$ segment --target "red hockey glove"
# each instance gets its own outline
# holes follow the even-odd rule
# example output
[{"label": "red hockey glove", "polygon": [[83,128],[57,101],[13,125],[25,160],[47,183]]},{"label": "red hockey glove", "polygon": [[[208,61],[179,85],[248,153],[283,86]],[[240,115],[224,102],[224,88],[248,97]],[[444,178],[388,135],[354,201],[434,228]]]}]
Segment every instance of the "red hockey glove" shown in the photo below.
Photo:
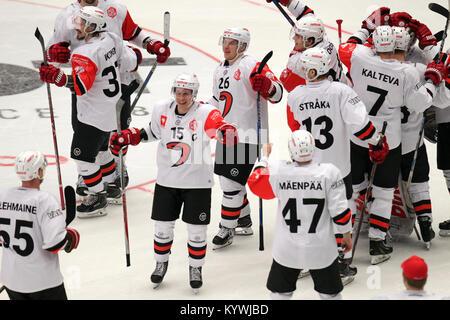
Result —
[{"label": "red hockey glove", "polygon": [[67,77],[64,72],[60,69],[52,65],[49,65],[41,64],[41,66],[39,69],[40,77],[41,81],[51,83],[53,83],[60,87],[64,86],[67,82]]},{"label": "red hockey glove", "polygon": [[425,72],[425,79],[427,80],[431,80],[435,86],[439,86],[442,80],[447,78],[448,74],[448,70],[446,66],[441,62],[437,64],[434,60],[427,65],[427,68]]},{"label": "red hockey glove", "polygon": [[428,27],[424,24],[418,21],[419,20],[412,19],[409,24],[410,31],[414,32],[419,42],[419,46],[422,50],[423,49],[428,46],[433,45],[437,45],[437,40]]},{"label": "red hockey glove", "polygon": [[386,136],[384,136],[382,142],[377,145],[375,145],[369,144],[369,154],[370,160],[374,163],[380,164],[384,162],[385,159],[389,152],[389,146],[386,140]]},{"label": "red hockey glove", "polygon": [[141,140],[140,134],[140,130],[136,128],[132,127],[124,130],[122,130],[120,135],[116,132],[114,132],[110,139],[110,145],[114,150],[119,151],[120,151],[122,147],[130,144],[134,146],[135,145],[139,144]]},{"label": "red hockey glove", "polygon": [[157,56],[157,61],[158,63],[162,63],[166,62],[170,55],[170,48],[168,47],[164,47],[164,44],[160,41],[152,40],[148,42],[147,47],[147,51],[151,54],[156,54]]},{"label": "red hockey glove", "polygon": [[49,47],[47,51],[47,60],[50,62],[65,63],[69,62],[71,52],[68,48],[70,44],[69,42],[59,42]]},{"label": "red hockey glove", "polygon": [[256,74],[251,77],[252,81],[252,89],[260,93],[262,97],[266,99],[274,93],[275,89],[274,85],[270,79],[264,75],[260,74]]},{"label": "red hockey glove", "polygon": [[391,26],[408,27],[408,25],[412,19],[412,16],[405,12],[398,12],[390,14],[389,21],[389,25]]},{"label": "red hockey glove", "polygon": [[219,142],[220,142],[228,147],[235,146],[238,142],[239,140],[237,131],[236,127],[230,124],[225,124],[223,125],[217,129],[217,135]]},{"label": "red hockey glove", "polygon": [[362,22],[362,26],[360,27],[367,29],[371,34],[378,26],[387,24],[389,19],[390,9],[391,8],[385,7],[380,7],[380,8],[376,10]]},{"label": "red hockey glove", "polygon": [[[278,0],[278,2],[282,5],[287,7],[289,4],[290,0]],[[267,3],[271,3],[273,1],[271,0],[266,0]]]},{"label": "red hockey glove", "polygon": [[70,228],[66,228],[67,234],[66,236],[67,242],[64,248],[64,250],[68,253],[70,253],[72,250],[77,248],[80,240],[80,236],[79,232],[75,229]]}]

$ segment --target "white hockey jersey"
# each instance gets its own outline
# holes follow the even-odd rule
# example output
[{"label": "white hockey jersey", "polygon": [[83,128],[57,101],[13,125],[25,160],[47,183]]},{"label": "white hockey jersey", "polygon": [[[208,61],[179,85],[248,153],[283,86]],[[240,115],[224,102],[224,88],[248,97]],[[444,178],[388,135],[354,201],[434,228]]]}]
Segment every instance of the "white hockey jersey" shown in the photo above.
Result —
[{"label": "white hockey jersey", "polygon": [[74,89],[77,96],[77,117],[80,122],[93,126],[105,132],[111,131],[117,129],[116,114],[116,104],[121,95],[121,82],[118,64],[120,58],[123,68],[130,70],[136,67],[136,56],[132,50],[125,46],[121,38],[114,34],[109,32],[102,32],[98,37],[94,37],[75,49],[72,53],[71,59],[72,67],[72,73],[74,84]]},{"label": "white hockey jersey", "polygon": [[[215,70],[213,78],[213,97],[207,102],[219,109],[223,117],[227,122],[235,125],[238,129],[240,142],[245,143],[257,144],[257,93],[252,88],[250,75],[256,71],[261,63],[249,55],[244,55],[236,60],[231,66],[225,61],[221,63]],[[265,143],[267,139],[268,117],[267,100],[261,97],[260,101],[261,119],[261,143]],[[276,92],[269,100],[273,103],[278,103],[282,98],[282,86],[266,64],[261,73],[273,81],[276,88]]]},{"label": "white hockey jersey", "polygon": [[[423,84],[420,80],[419,72],[411,65],[394,60],[384,60],[379,56],[374,54],[373,50],[366,46],[348,42],[340,45],[339,54],[342,62],[347,66],[354,85],[354,89],[361,98],[365,105],[370,119],[377,128],[381,128],[383,121],[387,121],[386,137],[390,150],[399,146],[401,142],[401,107],[405,106],[414,111],[421,112],[431,106],[432,100],[432,96],[437,89],[430,83]],[[354,143],[364,147],[368,147],[367,143],[353,137],[350,137]]]},{"label": "white hockey jersey", "polygon": [[276,197],[278,201],[272,256],[281,265],[291,268],[304,269],[321,269],[331,265],[338,255],[335,232],[344,234],[351,231],[351,214],[345,194],[345,186],[338,168],[329,163],[313,163],[301,166],[296,163],[284,161],[265,167],[264,161],[260,161],[256,166],[248,181],[249,187],[253,193],[265,199]]},{"label": "white hockey jersey", "polygon": [[344,177],[350,173],[351,166],[350,161],[350,135],[354,135],[358,139],[376,144],[377,139],[376,130],[369,118],[365,106],[355,91],[343,83],[326,80],[316,82],[309,82],[305,85],[297,86],[288,96],[288,108],[287,113],[288,123],[292,131],[305,128],[315,137],[315,150],[314,157],[315,161],[332,163],[338,167]]},{"label": "white hockey jersey", "polygon": [[211,188],[214,183],[210,140],[216,136],[216,130],[225,123],[219,111],[213,106],[196,102],[185,115],[177,114],[175,100],[165,100],[155,104],[150,123],[145,129],[149,141],[159,140],[157,155],[157,165],[158,169],[157,184],[168,187],[185,189],[200,188]]},{"label": "white hockey jersey", "polygon": [[0,282],[10,289],[22,293],[31,293],[58,286],[62,284],[63,278],[60,270],[58,254],[45,250],[56,247],[63,242],[66,236],[66,227],[64,214],[59,208],[59,204],[53,196],[47,192],[29,188],[17,187],[0,193],[0,237],[2,241],[3,252],[0,276]]},{"label": "white hockey jersey", "polygon": [[[151,38],[149,33],[138,26],[132,19],[125,5],[119,0],[99,0],[97,6],[106,13],[106,30],[115,34],[124,40],[130,41],[138,47],[142,47],[144,39]],[[55,21],[54,32],[47,45],[47,48],[56,43],[64,41],[70,42],[70,49],[73,51],[84,42],[77,39],[77,33],[74,29],[73,22],[74,15],[79,11],[81,7],[77,0],[63,9],[58,15]],[[128,85],[135,77],[129,70],[121,68],[121,82]]]}]

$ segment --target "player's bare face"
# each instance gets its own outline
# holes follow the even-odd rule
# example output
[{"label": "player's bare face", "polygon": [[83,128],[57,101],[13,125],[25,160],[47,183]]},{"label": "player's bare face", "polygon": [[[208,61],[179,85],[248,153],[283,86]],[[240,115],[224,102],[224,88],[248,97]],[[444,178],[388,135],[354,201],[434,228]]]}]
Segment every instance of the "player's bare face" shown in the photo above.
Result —
[{"label": "player's bare face", "polygon": [[191,105],[192,101],[192,91],[188,89],[178,88],[176,88],[175,93],[175,99],[178,106],[178,110],[181,112],[188,111]]},{"label": "player's bare face", "polygon": [[75,21],[75,29],[77,33],[77,40],[82,40],[86,37],[85,26],[86,21],[82,19],[78,18],[76,18]]},{"label": "player's bare face", "polygon": [[224,57],[227,60],[233,60],[236,56],[238,53],[238,41],[233,39],[225,38],[224,40],[223,38],[222,49],[223,49]]},{"label": "player's bare face", "polygon": [[80,6],[84,7],[85,6],[97,6],[98,4],[98,0],[81,0],[80,2]]},{"label": "player's bare face", "polygon": [[305,43],[302,36],[297,34],[295,34],[292,39],[294,40],[295,44],[295,49],[299,51],[304,51],[306,49],[305,44]]}]

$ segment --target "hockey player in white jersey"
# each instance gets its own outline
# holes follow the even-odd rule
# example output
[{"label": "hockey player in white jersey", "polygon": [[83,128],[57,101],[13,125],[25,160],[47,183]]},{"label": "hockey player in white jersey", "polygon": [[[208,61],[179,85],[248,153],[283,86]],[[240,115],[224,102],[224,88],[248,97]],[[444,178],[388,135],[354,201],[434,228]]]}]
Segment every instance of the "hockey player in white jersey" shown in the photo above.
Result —
[{"label": "hockey player in white jersey", "polygon": [[[441,70],[427,68],[425,78],[431,80],[424,84],[420,80],[420,76],[417,70],[412,66],[392,59],[395,43],[395,35],[391,27],[386,25],[377,26],[372,34],[375,50],[363,45],[370,33],[364,27],[351,37],[350,41],[340,45],[339,52],[341,60],[347,67],[354,84],[354,89],[361,98],[367,109],[370,118],[376,127],[380,127],[383,121],[387,121],[388,125],[385,136],[390,150],[384,162],[377,167],[373,183],[372,196],[374,200],[370,208],[369,224],[370,252],[372,265],[388,260],[393,249],[384,242],[390,219],[394,189],[397,184],[401,160],[401,107],[405,106],[419,112],[423,111],[431,105],[433,95],[436,91],[436,83],[432,80],[440,76]],[[355,200],[360,192],[365,189],[367,183],[365,175],[370,173],[371,164],[368,144],[351,136],[351,147],[352,179],[354,196]],[[384,23],[386,19],[375,19]]]},{"label": "hockey player in white jersey", "polygon": [[[295,87],[306,83],[304,72],[299,67],[299,61],[304,51],[309,48],[321,48],[326,49],[331,58],[331,68],[328,76],[331,81],[340,81],[347,84],[347,80],[335,46],[328,40],[323,23],[320,19],[315,16],[314,11],[302,3],[298,0],[282,0],[278,2],[287,7],[290,12],[296,17],[297,23],[291,28],[290,37],[295,43],[294,47],[290,54],[286,68],[282,72],[280,76],[280,80],[285,88],[288,92],[292,91]],[[266,0],[268,3],[272,0]]]},{"label": "hockey player in white jersey", "polygon": [[[306,79],[306,85],[300,85],[288,94],[288,107],[287,114],[288,124],[292,131],[305,128],[314,135],[316,148],[315,157],[319,162],[332,163],[339,169],[344,178],[347,199],[352,213],[356,212],[355,203],[352,199],[352,186],[350,156],[350,134],[375,146],[380,136],[376,134],[376,130],[369,118],[365,106],[355,91],[345,84],[330,80],[328,76],[331,69],[331,57],[325,49],[316,47],[305,50],[298,61],[299,65],[297,68],[302,70]],[[345,258],[340,260],[341,274],[346,279],[343,279],[344,284],[352,280],[357,268],[349,268],[348,263],[352,255],[350,251]],[[382,154],[387,154],[388,150],[375,151]],[[337,234],[338,246],[342,235]],[[388,148],[386,143],[383,148]]]},{"label": "hockey player in white jersey", "polygon": [[0,276],[0,282],[3,283],[11,300],[67,300],[67,297],[60,268],[58,252],[62,249],[69,253],[78,246],[80,236],[77,230],[66,227],[66,220],[58,202],[52,194],[39,189],[44,179],[47,161],[44,155],[38,151],[26,151],[19,154],[15,160],[15,171],[21,181],[21,185],[4,191],[0,193],[0,245],[3,249]]},{"label": "hockey player in white jersey", "polygon": [[338,252],[334,235],[335,230],[343,235],[342,246],[345,253],[352,249],[351,228],[351,213],[349,208],[343,179],[338,168],[330,163],[323,163],[313,160],[315,149],[314,144],[315,138],[306,130],[297,130],[292,133],[288,141],[288,145],[291,161],[280,161],[274,164],[267,164],[271,149],[271,145],[265,145],[261,161],[256,164],[254,170],[248,180],[249,187],[252,192],[263,199],[278,199],[272,256],[273,260],[267,283],[271,299],[282,300],[291,299],[296,288],[297,279],[301,269],[309,269],[314,283],[314,288],[318,293],[321,299],[341,299],[341,293],[343,286],[339,275],[338,258]]},{"label": "hockey player in white jersey", "polygon": [[121,95],[119,63],[121,69],[130,71],[137,68],[139,57],[135,51],[124,45],[122,39],[113,33],[104,31],[105,21],[105,13],[97,7],[86,6],[81,8],[75,17],[74,29],[77,34],[77,39],[84,42],[73,51],[71,56],[72,74],[68,76],[60,69],[52,65],[41,65],[40,70],[40,76],[42,81],[53,83],[60,87],[66,86],[72,90],[77,97],[74,101],[72,120],[72,126],[74,131],[71,148],[71,158],[76,161],[78,174],[82,177],[87,190],[83,192],[86,197],[77,208],[79,218],[106,215],[107,197],[105,184],[113,183],[115,179],[115,161],[108,147],[110,132],[117,128],[115,106]]},{"label": "hockey player in white jersey", "polygon": [[223,192],[220,229],[213,241],[217,249],[232,243],[236,228],[236,234],[253,235],[251,227],[250,205],[247,199],[246,183],[257,157],[258,123],[257,93],[260,93],[260,110],[261,128],[260,132],[261,144],[268,140],[268,102],[277,103],[282,99],[283,90],[282,86],[266,64],[261,73],[256,74],[260,63],[256,58],[245,54],[250,44],[250,33],[246,28],[235,27],[225,29],[219,41],[223,51],[225,60],[216,68],[213,78],[213,93],[209,103],[218,108],[227,122],[237,126],[241,142],[232,148],[220,144],[216,146],[214,171],[219,177],[220,185]]},{"label": "hockey player in white jersey", "polygon": [[221,143],[231,146],[235,145],[238,140],[235,127],[225,122],[219,111],[212,105],[201,103],[195,100],[199,89],[199,83],[196,76],[192,74],[180,74],[174,81],[172,88],[174,99],[166,100],[157,103],[153,110],[150,124],[143,129],[132,128],[123,130],[121,135],[114,133],[111,138],[111,145],[118,149],[129,144],[134,145],[144,142],[159,140],[157,155],[158,172],[153,201],[152,218],[155,222],[154,231],[154,254],[156,262],[156,267],[150,279],[157,287],[162,282],[168,267],[168,263],[174,236],[175,221],[179,218],[182,204],[183,208],[182,219],[187,224],[190,283],[195,292],[202,286],[202,266],[204,265],[207,245],[207,226],[210,222],[211,190],[214,182],[210,144],[210,140],[217,137]]},{"label": "hockey player in white jersey", "polygon": [[[65,63],[69,62],[71,51],[83,44],[82,40],[77,39],[76,33],[71,26],[71,22],[73,15],[77,13],[81,7],[90,6],[96,6],[105,12],[106,24],[106,30],[115,34],[132,45],[146,49],[149,54],[156,55],[157,63],[165,63],[170,55],[170,48],[164,46],[162,42],[152,38],[149,32],[140,28],[133,20],[125,4],[120,0],[77,0],[66,7],[59,13],[55,21],[54,32],[47,46],[46,52],[49,61],[57,63]],[[128,128],[131,121],[131,108],[130,97],[126,97],[124,106],[121,112],[121,129]],[[121,183],[117,173],[114,184],[110,184],[107,189],[108,198],[114,203],[120,202],[121,196],[117,186]],[[120,84],[122,92],[126,91],[130,83],[136,76],[128,70],[120,69]],[[86,187],[80,178],[76,194],[83,195],[83,191]],[[124,185],[127,185],[129,180],[126,168],[124,165]],[[139,63],[143,60],[139,48],[132,47],[140,57]],[[111,148],[116,164],[120,156]],[[72,105],[76,104],[76,95],[72,94]],[[123,149],[123,154],[126,155],[127,149]],[[118,164],[115,171],[118,172]]]}]

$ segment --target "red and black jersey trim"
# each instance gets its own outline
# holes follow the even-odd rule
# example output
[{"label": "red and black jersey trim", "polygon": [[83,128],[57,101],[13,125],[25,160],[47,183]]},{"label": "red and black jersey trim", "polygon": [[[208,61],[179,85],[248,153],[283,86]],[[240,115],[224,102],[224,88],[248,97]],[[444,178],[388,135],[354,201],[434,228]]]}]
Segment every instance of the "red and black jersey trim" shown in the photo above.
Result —
[{"label": "red and black jersey trim", "polygon": [[54,246],[46,249],[48,251],[54,253],[56,253],[64,247],[67,242],[68,239],[66,238],[70,235],[67,233],[66,237],[64,239]]},{"label": "red and black jersey trim", "polygon": [[124,40],[129,41],[133,40],[139,35],[142,30],[139,26],[134,30],[134,31],[132,35],[130,36],[132,37],[124,38]]},{"label": "red and black jersey trim", "polygon": [[343,234],[335,234],[336,242],[339,249],[342,245],[342,242]]},{"label": "red and black jersey trim", "polygon": [[369,219],[369,223],[370,227],[377,229],[381,230],[379,231],[387,232],[389,225],[390,219],[385,218],[372,214],[371,214]]},{"label": "red and black jersey trim", "polygon": [[338,215],[334,217],[333,218],[334,223],[338,225],[345,225],[350,221],[351,217],[351,211],[348,207],[345,211]]},{"label": "red and black jersey trim", "polygon": [[431,214],[432,212],[431,200],[427,199],[429,200],[424,200],[413,203],[414,210],[417,215],[420,215],[428,213]]},{"label": "red and black jersey trim", "polygon": [[187,244],[188,248],[189,257],[195,259],[201,259],[205,258],[207,249],[207,246],[196,247],[189,244],[188,245]]},{"label": "red and black jersey trim", "polygon": [[75,82],[79,90],[80,94],[81,95],[85,94],[87,91],[83,83],[80,79],[78,75],[76,75],[75,78]]},{"label": "red and black jersey trim", "polygon": [[164,243],[159,242],[155,240],[154,243],[154,253],[162,255],[170,253],[173,242],[173,241],[168,242]]},{"label": "red and black jersey trim", "polygon": [[300,20],[302,18],[306,15],[311,13],[314,14],[314,11],[310,8],[307,6],[305,6],[304,10],[298,15],[300,16],[297,16],[296,20]]},{"label": "red and black jersey trim", "polygon": [[[116,151],[110,144],[109,150],[110,148],[110,150],[113,155],[114,156],[119,157],[119,151]],[[122,155],[124,156],[126,155],[128,150],[128,146],[127,146],[123,148],[122,149]]]},{"label": "red and black jersey trim", "polygon": [[364,141],[370,139],[375,134],[376,130],[371,121],[369,121],[366,126],[362,127],[364,128],[354,134],[359,139]]},{"label": "red and black jersey trim", "polygon": [[362,44],[362,40],[357,37],[353,36],[351,36],[347,41],[347,43],[349,43]]}]

